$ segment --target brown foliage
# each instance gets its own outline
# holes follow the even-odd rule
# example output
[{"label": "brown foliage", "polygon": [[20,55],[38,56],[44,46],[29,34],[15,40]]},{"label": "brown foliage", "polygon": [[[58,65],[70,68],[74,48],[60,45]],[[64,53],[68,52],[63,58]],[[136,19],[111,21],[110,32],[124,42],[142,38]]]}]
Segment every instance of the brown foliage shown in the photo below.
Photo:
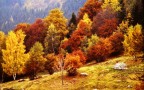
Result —
[{"label": "brown foliage", "polygon": [[115,32],[117,33],[112,33],[114,34],[109,37],[109,41],[110,41],[113,48],[112,47],[113,53],[118,53],[122,51],[123,51],[123,44],[122,43],[124,39],[124,35],[120,32]]},{"label": "brown foliage", "polygon": [[22,30],[26,33],[27,33],[29,29],[28,29],[30,26],[30,24],[26,23],[19,23],[15,28],[14,30],[15,32],[21,29]]},{"label": "brown foliage", "polygon": [[87,0],[87,1],[83,7],[79,9],[81,10],[78,12],[78,21],[80,21],[85,13],[87,13],[92,21],[93,19],[93,17],[97,15],[96,14],[100,11],[101,11],[101,7],[102,3],[96,0]]},{"label": "brown foliage", "polygon": [[81,41],[83,40],[85,33],[83,30],[79,29],[80,30],[77,30],[74,32],[69,40],[69,45],[71,46],[72,50],[78,50],[80,45],[81,45]]},{"label": "brown foliage", "polygon": [[88,59],[89,61],[94,60],[96,60],[98,62],[104,61],[106,57],[108,57],[112,51],[111,50],[112,47],[111,44],[108,39],[101,39],[103,40],[99,40],[101,41],[99,42],[95,45],[91,47],[88,51]]},{"label": "brown foliage", "polygon": [[71,68],[78,68],[83,64],[80,62],[80,58],[79,55],[67,54],[64,60],[65,62],[64,68],[68,70]]},{"label": "brown foliage", "polygon": [[[143,80],[140,84],[136,84],[135,86],[135,90],[140,90],[144,89],[144,82]],[[143,77],[144,79],[144,74]]]},{"label": "brown foliage", "polygon": [[105,39],[101,39],[97,44],[91,47],[88,51],[88,60],[91,60],[89,61],[93,60],[97,60],[97,62],[105,60],[108,56],[112,54],[119,53],[122,51],[123,51],[123,46],[122,42],[124,39],[124,37],[122,33],[120,32],[117,32],[113,33],[110,37]]},{"label": "brown foliage", "polygon": [[58,70],[58,66],[57,68],[58,64],[58,59],[56,55],[55,56],[53,52],[52,54],[49,54],[46,56],[45,57],[47,60],[45,64],[45,69],[48,70],[49,74],[53,74],[54,72],[54,71]]},{"label": "brown foliage", "polygon": [[77,68],[78,68],[84,64],[85,64],[86,60],[86,58],[81,50],[77,50],[79,51],[73,51],[73,53],[69,54],[67,54],[64,60],[64,67],[67,71],[69,76],[73,76],[77,74]]},{"label": "brown foliage", "polygon": [[[66,41],[63,43],[62,43],[60,47],[64,49],[67,49],[65,48],[69,47],[74,51],[75,50],[79,50],[79,46],[81,45],[81,41],[85,38],[83,37],[87,35],[87,34],[86,30],[84,30],[86,26],[86,23],[85,25],[83,21],[83,24],[81,24],[80,23],[80,27],[72,33],[72,34],[68,41]],[[82,27],[81,25],[82,25],[84,26]],[[80,28],[81,26],[82,28]]]},{"label": "brown foliage", "polygon": [[109,35],[113,35],[112,34],[117,28],[117,22],[116,18],[111,18],[113,19],[105,19],[103,24],[99,27],[98,26],[97,35],[100,37],[104,37],[105,38],[111,36]]},{"label": "brown foliage", "polygon": [[100,12],[94,17],[92,27],[92,33],[95,34],[95,33],[100,37],[109,37],[117,28],[118,22],[118,18],[117,20],[116,16],[117,18],[116,13],[113,12],[111,8],[107,8],[107,9]]},{"label": "brown foliage", "polygon": [[29,59],[25,64],[25,69],[26,73],[30,75],[30,77],[34,78],[38,72],[43,71],[44,70],[44,66],[45,64],[46,58],[43,57],[44,52],[43,51],[43,47],[41,43],[37,42],[36,42],[30,50],[29,55],[30,56]]},{"label": "brown foliage", "polygon": [[62,49],[66,50],[68,53],[71,53],[71,48],[68,40],[66,41],[65,41],[62,43],[61,44],[59,48],[59,51]]},{"label": "brown foliage", "polygon": [[27,48],[27,50],[29,50],[35,42],[39,41],[39,42],[43,43],[44,37],[45,39],[45,33],[46,35],[45,30],[46,28],[44,26],[44,21],[43,23],[42,19],[37,19],[30,27],[29,33],[27,35],[25,42],[25,44]]},{"label": "brown foliage", "polygon": [[44,27],[44,23],[42,19],[37,19],[34,23],[30,25],[25,23],[18,24],[16,28],[15,27],[15,31],[16,31],[20,29],[21,29],[26,33],[25,42],[24,44],[26,45],[26,51],[28,52],[35,42],[39,41],[39,42],[43,43],[44,38],[46,34],[45,31],[46,33],[46,27]]},{"label": "brown foliage", "polygon": [[73,54],[74,55],[78,55],[80,58],[80,62],[83,64],[85,64],[86,60],[87,60],[84,54],[81,50],[77,50],[79,51],[73,51],[72,55]]},{"label": "brown foliage", "polygon": [[90,30],[90,26],[83,20],[81,20],[78,25],[78,27],[72,34],[68,41],[64,42],[61,46],[62,47],[65,49],[69,46],[73,51],[81,49],[78,47],[81,45],[81,41],[83,40],[85,36],[90,36],[91,34]]},{"label": "brown foliage", "polygon": [[64,47],[63,49],[67,49],[65,48],[70,47],[73,51],[81,49],[80,48],[81,44],[85,37],[86,36],[90,36],[91,34],[91,28],[92,22],[89,18],[87,14],[85,12],[85,15],[84,15],[82,20],[78,23],[78,27],[77,28],[72,34],[68,41],[64,42],[68,45],[67,46],[65,45],[60,45]]}]

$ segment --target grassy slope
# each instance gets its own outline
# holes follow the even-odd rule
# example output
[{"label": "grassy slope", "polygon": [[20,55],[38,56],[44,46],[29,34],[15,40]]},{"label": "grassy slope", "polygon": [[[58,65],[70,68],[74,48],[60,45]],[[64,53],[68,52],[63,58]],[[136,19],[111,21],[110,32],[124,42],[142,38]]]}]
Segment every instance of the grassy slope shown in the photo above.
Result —
[{"label": "grassy slope", "polygon": [[[59,72],[52,75],[42,75],[43,77],[39,79],[31,81],[27,80],[23,82],[14,81],[5,83],[4,84],[0,84],[0,88],[12,88],[18,90],[26,89],[27,90],[91,90],[95,89],[106,90],[135,90],[136,86],[142,83],[143,82],[138,79],[144,74],[144,62],[142,63],[137,62],[133,62],[133,58],[131,57],[124,57],[124,56],[122,57],[111,59],[105,62],[88,66],[82,67],[77,71],[81,72],[85,72],[89,74],[86,77],[78,75],[74,77],[68,77],[66,76],[66,72],[64,72],[65,76],[64,77],[64,84],[62,87],[61,80],[61,73]],[[126,70],[115,70],[112,68],[115,63],[118,62],[118,61],[127,63],[128,67],[128,69]]]}]

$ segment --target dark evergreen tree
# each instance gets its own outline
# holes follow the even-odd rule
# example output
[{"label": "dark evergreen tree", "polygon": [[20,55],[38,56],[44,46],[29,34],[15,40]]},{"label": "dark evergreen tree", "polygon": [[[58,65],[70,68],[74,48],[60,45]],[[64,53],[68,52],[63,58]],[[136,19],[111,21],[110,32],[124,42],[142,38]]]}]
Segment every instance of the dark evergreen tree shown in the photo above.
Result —
[{"label": "dark evergreen tree", "polygon": [[140,0],[136,2],[135,6],[134,6],[132,11],[133,23],[135,25],[138,23],[142,25],[144,28],[144,3],[141,2],[144,2],[143,0]]},{"label": "dark evergreen tree", "polygon": [[72,16],[69,22],[68,26],[69,26],[73,23],[75,25],[77,25],[77,22],[75,13],[73,11]]},{"label": "dark evergreen tree", "polygon": [[77,25],[77,19],[75,18],[77,18],[74,12],[73,11],[72,16],[68,24],[68,28],[69,32],[67,35],[67,38],[69,38],[73,31],[76,29]]},{"label": "dark evergreen tree", "polygon": [[125,19],[126,15],[126,9],[125,11],[123,0],[119,0],[121,6],[121,10],[122,11],[118,12],[119,23],[123,22],[121,21]]}]

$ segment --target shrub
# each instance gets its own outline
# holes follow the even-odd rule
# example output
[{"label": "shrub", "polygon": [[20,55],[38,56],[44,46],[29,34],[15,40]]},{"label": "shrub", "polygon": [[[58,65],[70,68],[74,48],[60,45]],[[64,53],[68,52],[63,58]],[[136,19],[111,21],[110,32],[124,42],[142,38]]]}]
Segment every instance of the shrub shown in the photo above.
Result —
[{"label": "shrub", "polygon": [[49,54],[45,57],[47,60],[45,64],[45,69],[50,73],[48,74],[53,74],[56,69],[56,68],[58,64],[57,65],[58,60],[57,56],[54,55],[54,53],[50,54]]},{"label": "shrub", "polygon": [[67,54],[64,60],[65,61],[64,66],[64,67],[67,71],[69,76],[73,76],[77,74],[77,68],[79,68],[82,64],[82,62],[80,60],[80,56],[79,55]]}]

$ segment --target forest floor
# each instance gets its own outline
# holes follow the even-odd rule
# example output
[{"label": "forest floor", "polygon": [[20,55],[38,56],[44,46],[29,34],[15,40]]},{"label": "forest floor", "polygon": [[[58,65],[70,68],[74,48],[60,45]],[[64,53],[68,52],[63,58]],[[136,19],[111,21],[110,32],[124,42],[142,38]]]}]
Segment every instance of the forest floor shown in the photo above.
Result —
[{"label": "forest floor", "polygon": [[[22,82],[18,82],[18,80],[9,82],[3,83],[0,84],[0,90],[144,90],[144,62],[140,61],[142,60],[136,60],[138,61],[133,60],[133,57],[124,56],[120,56],[116,58],[109,59],[106,61],[101,63],[89,65],[84,66],[78,69],[78,72],[81,73],[86,73],[89,75],[87,76],[81,76],[80,74],[76,76],[72,77],[68,77],[66,74],[66,71],[64,71],[64,77],[63,86],[62,83],[61,76],[61,72],[54,73],[53,75],[45,74],[39,74],[43,77],[35,80],[24,79],[26,80]],[[129,69],[123,70],[117,70],[113,69],[113,66],[118,62],[123,62],[127,64],[127,68]]]}]

